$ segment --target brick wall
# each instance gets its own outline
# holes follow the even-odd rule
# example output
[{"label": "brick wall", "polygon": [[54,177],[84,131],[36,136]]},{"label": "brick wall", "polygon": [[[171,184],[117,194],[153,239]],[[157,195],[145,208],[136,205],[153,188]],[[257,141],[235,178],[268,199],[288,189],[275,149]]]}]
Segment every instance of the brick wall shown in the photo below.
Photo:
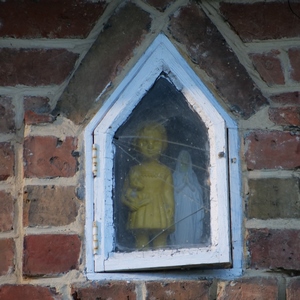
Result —
[{"label": "brick wall", "polygon": [[[295,1],[270,1],[264,2],[242,1],[197,1],[177,0],[95,1],[79,0],[49,1],[0,1],[0,299],[230,299],[298,299],[300,291],[300,189],[299,181],[300,148],[300,4]],[[145,281],[110,281],[92,282],[85,279],[85,238],[84,234],[85,214],[83,131],[87,123],[125,76],[153,40],[161,31],[167,36],[228,112],[237,120],[242,144],[241,151],[244,215],[244,272],[240,278],[226,279],[205,279]]]}]

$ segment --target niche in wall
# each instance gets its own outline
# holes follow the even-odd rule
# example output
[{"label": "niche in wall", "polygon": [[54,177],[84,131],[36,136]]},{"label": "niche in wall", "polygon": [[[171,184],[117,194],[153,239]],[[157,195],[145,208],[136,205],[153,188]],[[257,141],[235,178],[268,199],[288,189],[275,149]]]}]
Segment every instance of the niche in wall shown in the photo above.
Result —
[{"label": "niche in wall", "polygon": [[[87,212],[86,230],[87,240],[87,273],[117,272],[192,267],[199,269],[225,270],[241,270],[241,210],[237,127],[235,123],[219,104],[165,36],[160,35],[149,48],[137,64],[106,102],[88,126],[85,133],[86,162]],[[238,226],[232,231],[231,223]]]}]

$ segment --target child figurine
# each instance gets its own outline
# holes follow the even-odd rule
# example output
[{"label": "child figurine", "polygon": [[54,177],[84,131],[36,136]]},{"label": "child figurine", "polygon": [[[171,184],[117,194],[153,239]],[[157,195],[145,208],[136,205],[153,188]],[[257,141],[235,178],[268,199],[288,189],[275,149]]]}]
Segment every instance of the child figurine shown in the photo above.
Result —
[{"label": "child figurine", "polygon": [[128,218],[127,228],[131,230],[135,238],[137,249],[147,249],[152,242],[153,248],[166,247],[168,235],[173,231],[174,215],[174,202],[172,174],[168,167],[159,162],[159,158],[161,154],[167,147],[167,137],[165,128],[161,125],[157,123],[148,123],[138,131],[135,144],[142,157],[141,163],[132,167],[125,181],[122,198],[122,201],[130,210]]}]

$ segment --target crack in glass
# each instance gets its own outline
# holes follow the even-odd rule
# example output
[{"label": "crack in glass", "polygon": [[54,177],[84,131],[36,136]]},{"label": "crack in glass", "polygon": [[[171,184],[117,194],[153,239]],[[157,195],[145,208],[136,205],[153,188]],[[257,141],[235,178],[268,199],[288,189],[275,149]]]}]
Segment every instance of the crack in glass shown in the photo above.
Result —
[{"label": "crack in glass", "polygon": [[210,246],[210,214],[209,147],[208,130],[198,114],[190,106],[183,95],[162,75],[135,108],[129,117],[115,134],[113,141],[115,146],[113,204],[115,233],[115,251],[120,252],[142,251],[160,249],[175,249]]}]

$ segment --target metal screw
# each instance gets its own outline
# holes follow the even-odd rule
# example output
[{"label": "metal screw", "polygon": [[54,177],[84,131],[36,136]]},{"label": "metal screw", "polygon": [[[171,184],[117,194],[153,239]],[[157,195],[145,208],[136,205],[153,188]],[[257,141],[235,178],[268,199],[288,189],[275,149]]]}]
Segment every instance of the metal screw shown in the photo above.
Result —
[{"label": "metal screw", "polygon": [[223,151],[221,152],[219,152],[218,157],[220,158],[224,158],[225,156],[225,152]]}]

